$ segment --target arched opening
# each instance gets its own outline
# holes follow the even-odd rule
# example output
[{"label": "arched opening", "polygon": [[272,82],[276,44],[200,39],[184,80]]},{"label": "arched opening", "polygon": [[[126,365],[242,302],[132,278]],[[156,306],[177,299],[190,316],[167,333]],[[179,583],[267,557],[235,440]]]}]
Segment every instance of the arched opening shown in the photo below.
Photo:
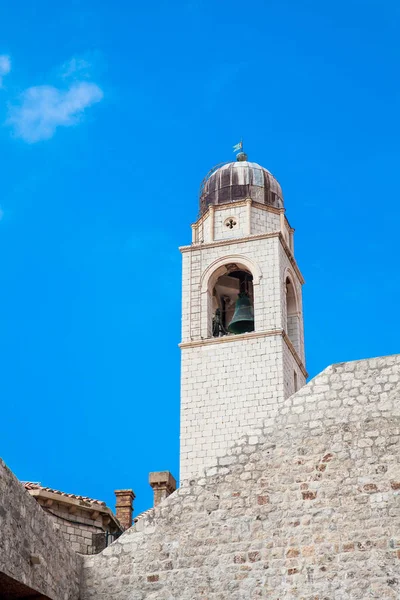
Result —
[{"label": "arched opening", "polygon": [[211,295],[212,337],[218,337],[230,334],[237,334],[254,331],[254,301],[253,278],[252,273],[236,264],[226,265],[225,273],[219,276],[212,289]]},{"label": "arched opening", "polygon": [[290,278],[286,277],[285,285],[286,299],[286,332],[297,353],[299,353],[299,347],[300,343],[299,336],[299,315],[296,296],[294,286]]}]

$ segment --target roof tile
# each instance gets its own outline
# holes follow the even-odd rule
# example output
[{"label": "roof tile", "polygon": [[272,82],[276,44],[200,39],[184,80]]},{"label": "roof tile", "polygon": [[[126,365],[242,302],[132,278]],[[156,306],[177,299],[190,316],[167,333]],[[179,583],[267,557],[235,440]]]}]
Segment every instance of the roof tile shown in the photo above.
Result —
[{"label": "roof tile", "polygon": [[79,501],[87,502],[92,504],[96,504],[102,506],[106,506],[105,502],[94,499],[84,496],[67,493],[49,487],[45,487],[35,482],[31,482],[22,482],[26,490],[40,490],[48,492],[75,499]]}]

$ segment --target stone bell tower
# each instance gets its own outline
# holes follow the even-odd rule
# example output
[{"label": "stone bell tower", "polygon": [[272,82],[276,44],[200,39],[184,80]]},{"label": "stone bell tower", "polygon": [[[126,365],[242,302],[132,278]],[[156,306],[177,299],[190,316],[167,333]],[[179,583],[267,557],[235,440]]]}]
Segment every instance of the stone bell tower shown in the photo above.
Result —
[{"label": "stone bell tower", "polygon": [[183,259],[181,406],[180,468],[182,485],[204,468],[216,465],[218,457],[227,455],[232,444],[244,434],[255,436],[264,420],[273,421],[283,401],[306,383],[303,329],[302,293],[303,279],[294,256],[294,232],[286,217],[280,185],[270,172],[256,163],[248,162],[246,154],[239,152],[236,161],[214,168],[203,181],[200,200],[200,217],[192,226],[192,244],[180,248]]}]

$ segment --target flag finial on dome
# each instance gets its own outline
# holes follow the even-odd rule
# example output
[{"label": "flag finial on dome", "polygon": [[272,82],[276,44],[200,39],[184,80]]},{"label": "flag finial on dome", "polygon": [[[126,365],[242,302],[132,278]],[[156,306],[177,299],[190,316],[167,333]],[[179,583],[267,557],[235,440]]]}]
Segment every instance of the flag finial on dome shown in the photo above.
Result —
[{"label": "flag finial on dome", "polygon": [[235,145],[233,147],[233,151],[238,153],[236,156],[236,160],[240,162],[245,161],[247,161],[248,156],[247,155],[243,150],[243,139],[241,139],[241,141]]}]

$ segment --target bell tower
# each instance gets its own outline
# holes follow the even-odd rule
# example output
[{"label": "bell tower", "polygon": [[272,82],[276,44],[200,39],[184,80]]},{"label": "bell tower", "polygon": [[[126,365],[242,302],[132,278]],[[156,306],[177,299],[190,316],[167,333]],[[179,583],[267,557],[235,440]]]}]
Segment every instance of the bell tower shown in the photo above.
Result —
[{"label": "bell tower", "polygon": [[201,185],[199,218],[192,226],[192,244],[180,248],[183,260],[181,369],[181,412],[180,467],[182,485],[205,467],[212,467],[220,456],[227,456],[231,445],[243,435],[257,436],[261,424],[267,420],[273,421],[283,401],[305,384],[306,378],[303,329],[302,292],[303,278],[294,257],[294,232],[286,217],[280,185],[270,172],[256,163],[248,162],[246,154],[239,152],[236,161],[220,165],[210,171]]}]

